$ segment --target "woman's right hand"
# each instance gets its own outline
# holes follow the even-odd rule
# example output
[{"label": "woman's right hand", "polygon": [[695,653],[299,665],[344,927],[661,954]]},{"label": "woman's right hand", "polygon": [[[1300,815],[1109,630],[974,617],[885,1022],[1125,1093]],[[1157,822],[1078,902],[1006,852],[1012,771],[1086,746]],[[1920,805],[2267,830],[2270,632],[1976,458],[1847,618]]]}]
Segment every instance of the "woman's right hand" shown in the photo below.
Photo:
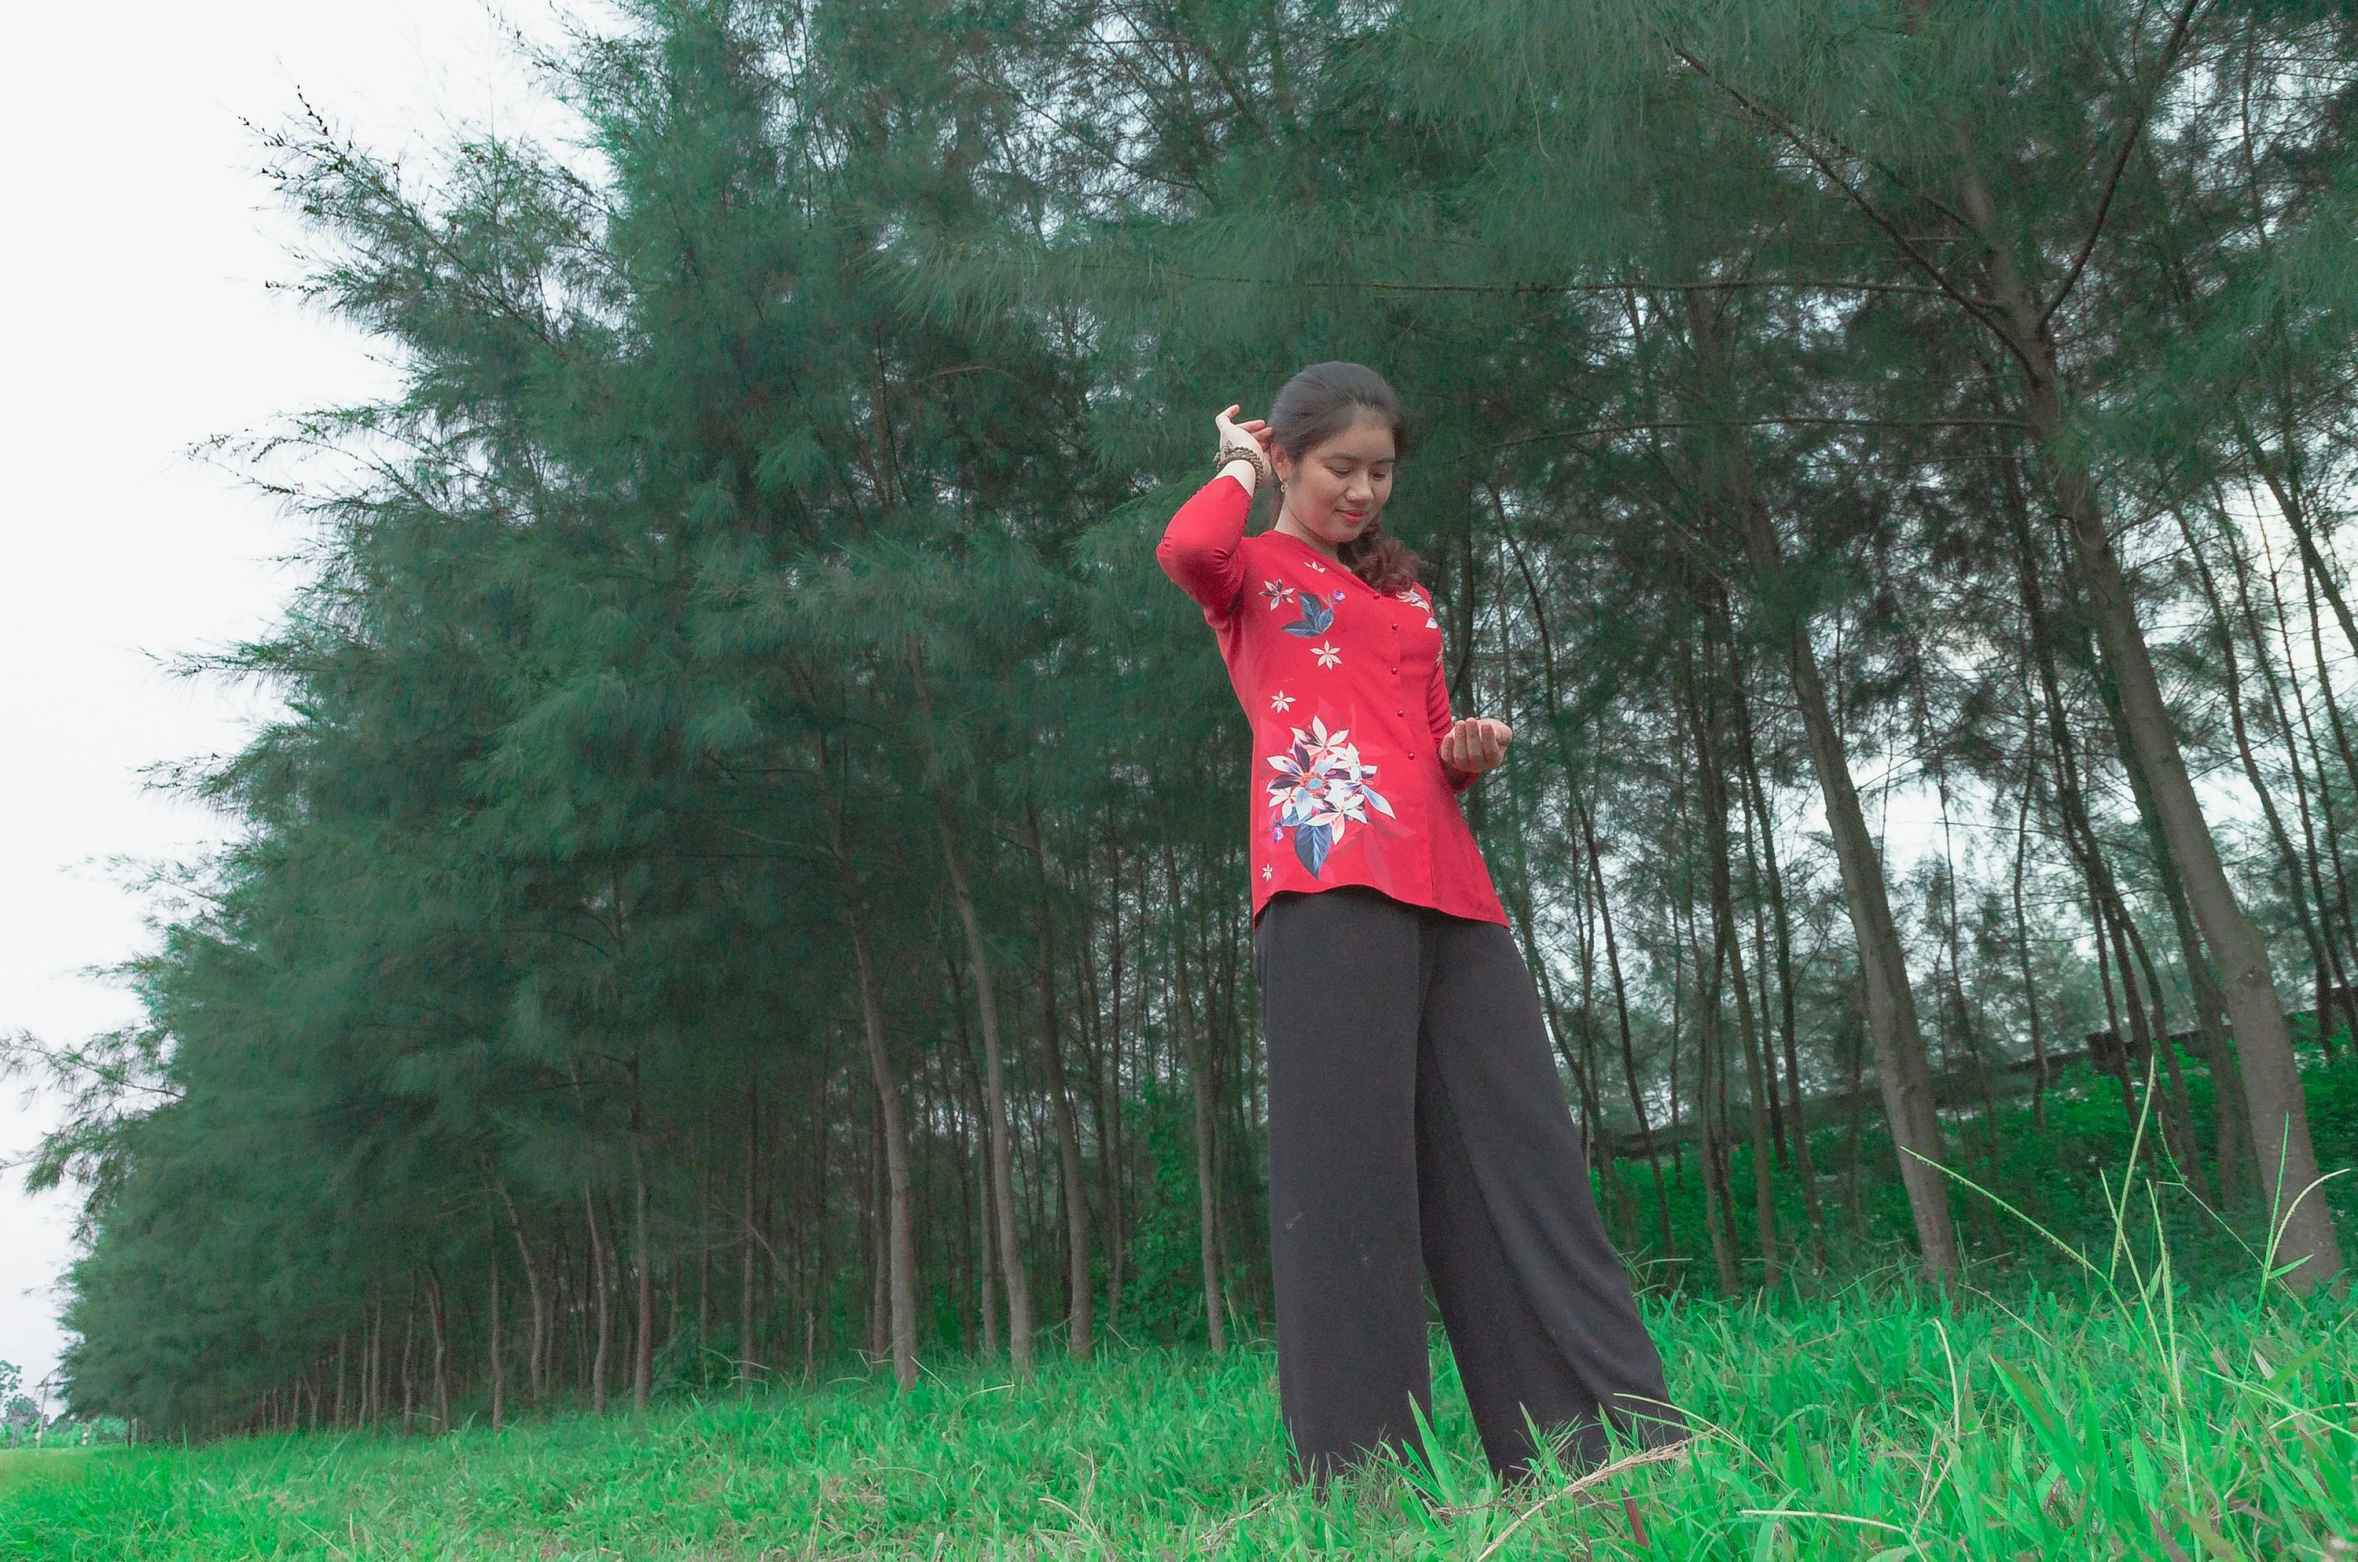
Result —
[{"label": "woman's right hand", "polygon": [[1272,441],[1267,420],[1256,418],[1238,423],[1233,416],[1241,410],[1240,405],[1234,404],[1215,416],[1215,427],[1220,447],[1248,444],[1256,445],[1266,454]]},{"label": "woman's right hand", "polygon": [[[1267,455],[1273,438],[1266,420],[1257,418],[1237,422],[1234,416],[1241,410],[1239,405],[1233,404],[1215,416],[1215,426],[1219,449],[1225,450],[1233,447],[1258,448],[1264,455],[1263,471],[1267,466]],[[1259,470],[1243,480],[1249,492],[1257,485]]]}]

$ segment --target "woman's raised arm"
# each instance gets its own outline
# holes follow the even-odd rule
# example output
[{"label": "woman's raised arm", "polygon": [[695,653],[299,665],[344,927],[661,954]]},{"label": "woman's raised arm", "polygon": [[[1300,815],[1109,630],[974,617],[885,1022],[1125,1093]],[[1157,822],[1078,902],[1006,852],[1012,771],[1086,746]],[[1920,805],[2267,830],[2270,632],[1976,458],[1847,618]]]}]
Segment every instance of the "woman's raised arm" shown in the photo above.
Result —
[{"label": "woman's raised arm", "polygon": [[1222,456],[1237,452],[1234,458],[1222,462],[1218,475],[1176,512],[1156,550],[1161,568],[1212,616],[1225,617],[1238,605],[1244,583],[1239,551],[1254,490],[1266,471],[1267,424],[1261,419],[1233,423],[1234,404],[1214,419]]}]

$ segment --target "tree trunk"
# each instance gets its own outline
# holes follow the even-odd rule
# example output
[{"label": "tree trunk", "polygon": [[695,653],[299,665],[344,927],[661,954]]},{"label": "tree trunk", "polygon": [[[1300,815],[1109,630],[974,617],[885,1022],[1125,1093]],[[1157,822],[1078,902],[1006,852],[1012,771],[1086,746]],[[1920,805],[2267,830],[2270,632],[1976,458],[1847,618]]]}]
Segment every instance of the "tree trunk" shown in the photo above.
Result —
[{"label": "tree trunk", "polygon": [[1592,811],[1583,803],[1575,807],[1582,829],[1593,894],[1599,907],[1624,1068],[1625,1083],[1655,1187],[1659,1239],[1664,1260],[1675,1259],[1676,1253],[1672,1239],[1666,1183],[1637,1072],[1625,984],[1615,928],[1603,878]]},{"label": "tree trunk", "polygon": [[[1927,1275],[1946,1285],[1959,1277],[1959,1259],[1944,1173],[1945,1152],[1932,1091],[1929,1061],[1880,857],[1848,768],[1805,621],[1796,620],[1788,637],[1789,668],[1834,843],[1864,981],[1867,1027],[1874,1049],[1876,1070]],[[1775,574],[1763,593],[1770,601],[1786,599],[1789,592],[1780,549],[1762,511],[1747,521],[1756,569]]]},{"label": "tree trunk", "polygon": [[[649,1225],[649,1192],[644,1155],[643,1130],[637,1105],[633,1104],[631,1137],[634,1193],[634,1261],[636,1273],[636,1328],[633,1357],[633,1409],[642,1414],[648,1409],[651,1397],[654,1315],[653,1275]],[[633,1067],[635,1089],[636,1063]]]},{"label": "tree trunk", "polygon": [[[1850,1006],[1846,1018],[1857,1021],[1856,1025],[1844,1025],[1851,1035],[1848,1075],[1849,1080],[1844,1179],[1844,1202],[1854,1237],[1862,1239],[1867,1235],[1860,1192],[1860,1175],[1863,1157],[1864,1064],[1868,1046],[1863,1017],[1856,1006]],[[1859,996],[1863,1006],[1863,992]]]},{"label": "tree trunk", "polygon": [[416,1399],[413,1366],[418,1286],[412,1270],[412,1294],[405,1311],[405,1328],[399,1370],[402,1399],[402,1428],[405,1436],[412,1433]]},{"label": "tree trunk", "polygon": [[445,1312],[445,1292],[439,1277],[429,1274],[426,1296],[432,1345],[432,1380],[435,1398],[435,1412],[432,1429],[437,1434],[447,1433],[451,1428],[449,1367]]},{"label": "tree trunk", "polygon": [[[2208,1055],[2225,1055],[2223,995],[2219,993],[2191,918],[2182,886],[2169,859],[2139,779],[2131,775],[2156,859],[2156,872],[2170,906],[2196,1010],[2196,1033],[2208,1040],[2210,1032],[2217,1032],[2218,1047],[2205,1049]],[[2160,1010],[2161,980],[2150,951],[2131,927],[2149,991],[2155,994],[2152,1030],[2162,1068],[2171,1145],[2187,1175],[2196,1197],[2206,1204],[2214,1203],[2214,1192],[2202,1161],[2194,1126],[2192,1104],[2183,1077],[2178,1050]]]},{"label": "tree trunk", "polygon": [[[1612,1202],[1625,1205],[1614,1147],[1604,1140],[1602,1102],[1595,1061],[1593,911],[1602,895],[1590,896],[1585,875],[1576,882],[1575,891],[1582,904],[1582,1056],[1575,1062],[1555,1004],[1551,980],[1536,947],[1536,922],[1526,846],[1530,831],[1518,813],[1514,829],[1517,892],[1528,961],[1538,977],[1551,1025],[1580,1090],[1583,1118],[1581,1129],[1590,1160]],[[1551,620],[1529,560],[1508,523],[1505,503],[1495,484],[1485,485],[1498,518],[1502,554],[1511,555],[1524,587],[1540,642],[1540,662],[1547,723],[1567,779],[1567,812],[1584,819],[1574,757],[1566,742]],[[1502,602],[1508,591],[1502,558],[1500,592]],[[1634,1229],[1625,1230],[1625,1241],[1634,1246]],[[1515,703],[1510,684],[1504,704]],[[1659,1164],[1654,1167],[1659,1191]],[[1634,1227],[1634,1216],[1624,1226]]]},{"label": "tree trunk", "polygon": [[[1685,649],[1689,712],[1696,744],[1698,778],[1702,801],[1705,850],[1710,859],[1711,910],[1717,961],[1724,961],[1733,989],[1740,1044],[1744,1053],[1752,1137],[1756,1237],[1764,1265],[1763,1289],[1774,1290],[1781,1280],[1780,1243],[1774,1206],[1773,1170],[1765,1071],[1750,989],[1744,967],[1732,893],[1732,844],[1727,827],[1728,787],[1722,762],[1721,705],[1715,690],[1700,686],[1691,645]],[[1711,649],[1707,641],[1704,650],[1707,663]]]},{"label": "tree trunk", "polygon": [[1107,1328],[1117,1329],[1125,1274],[1127,1224],[1122,1176],[1123,1136],[1121,1063],[1123,1058],[1124,935],[1122,917],[1124,882],[1120,844],[1110,812],[1107,823],[1110,895],[1109,958],[1106,986],[1109,1016],[1106,1030],[1091,1053],[1092,1086],[1097,1101],[1098,1163],[1107,1265]]},{"label": "tree trunk", "polygon": [[2338,1243],[2323,1195],[2300,1075],[2264,938],[2239,904],[2200,808],[2136,614],[2134,601],[2081,448],[2070,431],[2046,316],[2016,272],[2010,251],[1999,242],[1996,203],[1970,168],[1959,183],[1966,214],[1984,237],[1986,267],[2008,342],[2024,372],[2024,417],[2046,458],[2056,503],[2070,530],[2096,634],[2116,684],[2135,753],[2146,775],[2167,846],[2184,882],[2202,938],[2216,957],[2241,1059],[2261,1164],[2271,1176],[2280,1233],[2273,1246],[2277,1258],[2294,1266],[2285,1278],[2296,1291],[2307,1292],[2341,1271]]},{"label": "tree trunk", "polygon": [[1775,938],[1777,978],[1780,1001],[1779,1027],[1792,1110],[1795,1163],[1805,1193],[1805,1213],[1810,1227],[1814,1259],[1821,1269],[1825,1266],[1824,1221],[1805,1113],[1805,1100],[1798,1056],[1796,1001],[1793,979],[1789,914],[1767,796],[1761,781],[1755,750],[1754,731],[1741,663],[1733,664],[1731,681],[1746,791],[1756,812]]},{"label": "tree trunk", "polygon": [[[1942,867],[1947,903],[1945,938],[1951,998],[1983,1108],[1982,1128],[1984,1182],[1994,1190],[1998,1174],[1996,1109],[1978,1025],[1962,979],[1962,909],[1957,894],[1958,875],[1954,855],[1949,791],[1944,764],[1936,762],[1933,771],[1939,804],[1943,843]],[[2001,1241],[1993,1222],[1982,1227],[1984,1241],[1994,1248]],[[1986,1214],[1988,1205],[1978,1200],[1970,1207]]]},{"label": "tree trunk", "polygon": [[569,1248],[559,1256],[560,1285],[570,1288],[574,1292],[565,1309],[565,1317],[570,1325],[571,1365],[571,1381],[586,1392],[589,1385],[591,1346],[594,1330],[589,1320],[594,1311],[594,1288],[596,1277],[594,1268],[585,1268],[581,1286],[573,1286],[572,1254]]},{"label": "tree trunk", "polygon": [[[2130,1020],[2129,1041],[2141,1052],[2168,1035],[2161,1009],[2160,982],[2106,858],[2086,802],[2077,751],[2062,701],[2052,626],[2018,473],[2006,464],[2005,485],[2031,653],[2053,742],[2052,761],[2064,842],[2083,874],[2096,918],[2100,972],[2107,968],[2106,938],[2117,957]],[[2125,724],[2115,684],[2098,657],[2090,657],[2097,685],[2154,849],[2158,869],[2167,882],[2175,876],[2166,845],[2157,832],[2145,779]],[[2201,1197],[2209,1198],[2191,1133],[2191,1117],[2174,1057],[2164,1052],[2156,1059],[2168,1065],[2172,1089],[2165,1092],[2161,1120],[2172,1155],[2190,1171]],[[2118,1071],[2124,1107],[2133,1130],[2138,1113],[2125,1050]],[[2131,965],[2130,941],[2137,945],[2153,1005],[2150,1021]],[[2197,944],[2189,949],[2189,967],[2198,982],[2208,981]],[[2108,1016],[2115,1035],[2121,1034],[2107,983]]]},{"label": "tree trunk", "polygon": [[[2332,918],[2338,902],[2326,890],[2320,867],[2322,859],[2309,802],[2309,789],[2300,762],[2297,735],[2277,682],[2275,666],[2253,600],[2250,577],[2251,567],[2230,527],[2223,522],[2221,538],[2235,571],[2238,611],[2254,653],[2254,660],[2283,747],[2306,852],[2299,857],[2314,897],[2323,961],[2318,967],[2320,988],[2326,984],[2329,971],[2332,986],[2341,986],[2347,981],[2343,942],[2336,934]],[[2345,903],[2343,933],[2349,931]]]},{"label": "tree trunk", "polygon": [[1511,826],[1511,836],[1518,844],[1512,873],[1507,875],[1501,898],[1508,910],[1527,965],[1535,980],[1545,1023],[1571,1083],[1578,1110],[1577,1128],[1594,1168],[1596,1127],[1601,1118],[1601,1106],[1592,1087],[1591,1072],[1571,1043],[1571,1030],[1553,988],[1552,972],[1538,950],[1528,864],[1519,846],[1526,829],[1518,816]]},{"label": "tree trunk", "polygon": [[[1741,1274],[1732,1213],[1732,1192],[1723,1173],[1719,1144],[1721,1119],[1715,1111],[1715,1083],[1724,1066],[1719,1040],[1720,982],[1725,963],[1725,938],[1715,918],[1711,952],[1707,957],[1694,920],[1692,839],[1682,787],[1677,794],[1679,835],[1686,848],[1677,891],[1679,922],[1695,960],[1697,1059],[1693,1093],[1707,1233],[1710,1238],[1720,1295],[1733,1298],[1741,1291]],[[1682,678],[1681,702],[1691,699],[1691,681]]]},{"label": "tree trunk", "polygon": [[746,1117],[742,1196],[740,1219],[739,1331],[736,1346],[736,1376],[740,1383],[751,1383],[755,1371],[756,1201],[756,1186],[758,1178],[758,1085],[754,1073],[748,1068],[745,1090]]},{"label": "tree trunk", "polygon": [[[2279,634],[2284,646],[2285,680],[2293,695],[2293,708],[2299,719],[2298,739],[2305,739],[2316,784],[2316,806],[2322,825],[2320,833],[2333,871],[2334,891],[2331,904],[2338,911],[2351,958],[2358,961],[2358,914],[2354,914],[2348,867],[2342,847],[2343,834],[2337,820],[2333,786],[2303,688],[2279,580],[2280,569],[2270,553],[2268,575]],[[2323,699],[2332,707],[2319,645],[2318,672]],[[2285,731],[2288,754],[2297,750],[2298,741],[2289,723]],[[2329,1005],[2321,999],[2319,1005],[2319,1025],[2329,1024]]]},{"label": "tree trunk", "polygon": [[2035,1130],[2043,1134],[2047,1127],[2044,1102],[2049,1070],[2030,959],[2029,936],[2023,891],[2024,873],[2028,849],[2028,822],[2036,764],[2036,719],[2026,722],[2025,778],[2018,818],[2017,840],[2011,879],[2017,954],[2027,1025],[2034,1063],[2033,1120]]},{"label": "tree trunk", "polygon": [[[1199,1242],[1209,1345],[1214,1354],[1224,1354],[1225,1334],[1218,1260],[1216,1184],[1214,1162],[1214,1131],[1215,1095],[1205,1026],[1196,1017],[1188,979],[1188,960],[1174,929],[1172,952],[1182,1030],[1187,1044],[1193,1103],[1199,1214]],[[1169,915],[1180,917],[1182,903],[1173,848],[1166,842],[1164,849]]]},{"label": "tree trunk", "polygon": [[[1946,1286],[1959,1278],[1960,1264],[1944,1172],[1945,1149],[1935,1108],[1927,1053],[1879,852],[1866,823],[1803,612],[1766,504],[1756,488],[1741,434],[1723,425],[1729,507],[1740,525],[1761,604],[1791,619],[1784,631],[1789,671],[1832,836],[1864,980],[1868,1028],[1875,1050],[1877,1073],[1927,1275]],[[1725,380],[1718,343],[1717,302],[1705,296],[1688,311],[1698,350],[1714,380]]]},{"label": "tree trunk", "polygon": [[[978,1172],[979,1115],[969,1122],[963,1109],[964,1099],[948,1047],[931,1048],[930,1063],[938,1078],[938,1104],[932,1108],[920,1107],[919,1120],[938,1122],[937,1140],[947,1152],[957,1189],[957,1254],[949,1292],[954,1299],[972,1294],[979,1276],[984,1242],[977,1238],[986,1230],[977,1223],[977,1212],[985,1206]],[[958,1326],[960,1348],[971,1355],[979,1348],[979,1330],[968,1323],[961,1306]],[[923,1064],[912,1080],[922,1077]]]},{"label": "tree trunk", "polygon": [[984,1052],[984,1091],[989,1137],[989,1161],[999,1258],[1007,1301],[1009,1349],[1012,1370],[1018,1381],[1028,1379],[1032,1372],[1031,1303],[1019,1240],[1013,1174],[1013,1154],[1005,1095],[1005,1076],[995,992],[985,943],[948,797],[937,792],[934,800],[951,889],[964,933],[976,983],[977,1005]]},{"label": "tree trunk", "polygon": [[1724,1156],[1725,1114],[1714,1102],[1724,1099],[1725,1058],[1719,1021],[1720,987],[1727,953],[1723,933],[1715,926],[1712,953],[1707,963],[1699,943],[1695,951],[1698,975],[1709,969],[1698,1004],[1696,1111],[1701,1136],[1699,1145],[1706,1218],[1721,1296],[1733,1298],[1742,1292],[1740,1255],[1735,1234],[1732,1193]]},{"label": "tree trunk", "polygon": [[1035,810],[1026,805],[1026,837],[1040,879],[1039,980],[1041,988],[1043,1053],[1057,1138],[1068,1242],[1068,1351],[1075,1360],[1087,1361],[1092,1353],[1091,1231],[1077,1121],[1065,1070],[1056,999],[1056,974],[1052,888]]},{"label": "tree trunk", "polygon": [[694,1337],[699,1358],[710,1350],[714,1329],[714,1281],[716,1237],[719,1227],[715,1197],[719,1178],[712,1163],[713,1121],[708,1115],[695,1132],[696,1154],[697,1212],[695,1221],[697,1264],[697,1305]]},{"label": "tree trunk", "polygon": [[[493,1432],[503,1431],[505,1414],[505,1385],[500,1298],[500,1270],[496,1227],[492,1230],[489,1248],[489,1288],[488,1333],[491,1396],[489,1411],[490,1427]],[[341,1381],[339,1360],[338,1406],[339,1419],[341,1411]]]},{"label": "tree trunk", "polygon": [[[823,1129],[814,1135],[809,1181],[811,1214],[806,1224],[810,1234],[806,1242],[808,1277],[801,1289],[804,1311],[802,1378],[806,1385],[816,1385],[818,1363],[833,1353],[833,1309],[825,1304],[824,1289],[833,1271],[830,1262],[832,1227],[828,1215],[833,1158],[828,1152],[829,1136]],[[832,1070],[827,1044],[830,1032],[822,1028],[819,1038],[821,1080],[829,1078]]]},{"label": "tree trunk", "polygon": [[[1683,1007],[1687,991],[1684,961],[1692,938],[1681,939],[1673,927],[1670,938],[1672,963],[1670,983],[1671,1007],[1667,1076],[1669,1103],[1669,1133],[1672,1151],[1672,1181],[1679,1186],[1684,1186],[1684,1148],[1679,1069],[1681,1050]],[[1683,791],[1674,782],[1674,796],[1682,797],[1676,809],[1683,827]]]},{"label": "tree trunk", "polygon": [[[854,956],[861,1002],[865,1048],[879,1113],[887,1199],[887,1251],[889,1327],[895,1382],[903,1392],[915,1389],[917,1381],[916,1269],[913,1180],[899,1082],[892,1062],[885,1022],[883,991],[868,937],[868,912],[840,803],[832,805],[833,854]],[[818,756],[819,771],[826,772],[829,761],[823,741]]]},{"label": "tree trunk", "polygon": [[1603,1202],[1612,1214],[1619,1247],[1627,1253],[1638,1248],[1636,1201],[1620,1167],[1617,1147],[1606,1123],[1602,1094],[1597,1015],[1598,907],[1586,874],[1578,872],[1576,847],[1572,887],[1579,909],[1580,1024],[1580,1075],[1590,1122],[1584,1134],[1589,1159],[1600,1181]]},{"label": "tree trunk", "polygon": [[945,953],[945,967],[952,997],[953,1029],[959,1044],[959,1058],[965,1065],[964,1081],[971,1093],[965,1104],[971,1114],[979,1141],[984,1145],[982,1171],[985,1195],[978,1203],[978,1232],[981,1256],[977,1295],[982,1352],[986,1360],[997,1358],[999,1349],[998,1314],[993,1307],[993,1290],[997,1274],[995,1204],[988,1162],[985,1096],[982,1081],[982,1072],[965,1019],[964,990],[956,960]]},{"label": "tree trunk", "polygon": [[544,1401],[544,1306],[538,1273],[513,1200],[503,1182],[495,1182],[495,1187],[502,1202],[527,1280],[531,1322],[528,1368],[529,1405],[537,1410]]},{"label": "tree trunk", "polygon": [[592,1414],[603,1415],[607,1401],[606,1369],[611,1335],[611,1302],[606,1263],[596,1215],[594,1196],[586,1187],[584,1197],[590,1247],[589,1261],[595,1318],[595,1341],[591,1372]]},{"label": "tree trunk", "polygon": [[2358,630],[2353,630],[2344,598],[2312,539],[2302,505],[2286,486],[2273,481],[2270,487],[2277,498],[2288,528],[2295,537],[2297,554],[2301,562],[2313,660],[2316,667],[2320,693],[2346,774],[2358,785],[2358,752],[2353,751],[2350,734],[2331,680],[2322,631],[2323,615],[2319,602],[2320,586],[2332,600],[2348,643],[2358,651]]},{"label": "tree trunk", "polygon": [[[2185,892],[2161,829],[2148,782],[2129,736],[2116,684],[2100,670],[2097,682],[2131,786],[2133,799],[2147,837],[2156,872],[2172,915],[2196,1010],[2197,1032],[2204,1037],[2206,1055],[2226,1055],[2224,1002],[2192,921]],[[2139,949],[2156,1010],[2152,1031],[2166,1077],[2167,1122],[2171,1149],[2187,1173],[2196,1196],[2207,1204],[2214,1200],[2192,1127],[2192,1110],[2168,1027],[2160,1012],[2160,979],[2140,938]]]},{"label": "tree trunk", "polygon": [[867,1216],[869,1231],[871,1293],[867,1314],[866,1353],[871,1362],[886,1358],[890,1349],[890,1268],[887,1206],[891,1203],[886,1181],[880,1116],[872,1113],[870,1126],[869,1189]]},{"label": "tree trunk", "polygon": [[[2285,873],[2286,887],[2311,955],[2315,974],[2322,979],[2331,966],[2327,949],[2312,911],[2301,864],[2257,760],[2245,717],[2243,684],[2234,633],[2215,580],[2186,512],[2177,514],[2193,567],[2211,616],[2213,636],[2225,674],[2228,715],[2240,763],[2261,809]],[[2222,1199],[2232,1208],[2258,1197],[2263,1182],[2248,1139],[2249,1117],[2238,1068],[2226,1034],[2225,1001],[2206,957],[2203,970],[2209,993],[2198,1001],[2211,1005],[2221,1020],[2203,1031],[2212,1080],[2214,1116]],[[2224,503],[2219,506],[2222,525],[2227,524]]]}]

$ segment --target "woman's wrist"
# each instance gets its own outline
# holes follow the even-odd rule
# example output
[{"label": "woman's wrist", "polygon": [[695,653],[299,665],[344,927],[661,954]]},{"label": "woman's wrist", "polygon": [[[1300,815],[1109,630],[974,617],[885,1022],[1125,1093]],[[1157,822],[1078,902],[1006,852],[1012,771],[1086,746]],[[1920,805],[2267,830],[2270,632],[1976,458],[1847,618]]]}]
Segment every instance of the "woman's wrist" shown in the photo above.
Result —
[{"label": "woman's wrist", "polygon": [[1215,477],[1222,474],[1234,475],[1250,497],[1258,486],[1271,480],[1271,468],[1264,447],[1266,424],[1263,419],[1251,419],[1239,424],[1233,420],[1240,407],[1232,404],[1214,418],[1217,443],[1215,462]]}]

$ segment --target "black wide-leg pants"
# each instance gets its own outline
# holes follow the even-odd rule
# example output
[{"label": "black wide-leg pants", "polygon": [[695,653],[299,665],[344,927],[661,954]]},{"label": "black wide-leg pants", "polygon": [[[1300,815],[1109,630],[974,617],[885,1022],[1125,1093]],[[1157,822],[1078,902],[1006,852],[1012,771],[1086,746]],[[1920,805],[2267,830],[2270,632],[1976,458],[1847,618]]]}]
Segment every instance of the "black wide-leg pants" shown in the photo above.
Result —
[{"label": "black wide-leg pants", "polygon": [[1581,1142],[1550,1052],[1531,976],[1507,928],[1402,904],[1367,889],[1274,896],[1254,927],[1255,969],[1263,1000],[1268,1052],[1270,1213],[1282,1412],[1303,1474],[1318,1481],[1383,1446],[1406,1447],[1416,1435],[1410,1404],[1431,1416],[1424,1275],[1430,1278],[1488,1461],[1503,1479],[1524,1473],[1536,1451],[1525,1418],[1545,1435],[1569,1433],[1568,1462],[1591,1466],[1606,1457],[1605,1422],[1646,1445],[1682,1438],[1683,1422],[1668,1404],[1661,1362],[1594,1204]]}]

